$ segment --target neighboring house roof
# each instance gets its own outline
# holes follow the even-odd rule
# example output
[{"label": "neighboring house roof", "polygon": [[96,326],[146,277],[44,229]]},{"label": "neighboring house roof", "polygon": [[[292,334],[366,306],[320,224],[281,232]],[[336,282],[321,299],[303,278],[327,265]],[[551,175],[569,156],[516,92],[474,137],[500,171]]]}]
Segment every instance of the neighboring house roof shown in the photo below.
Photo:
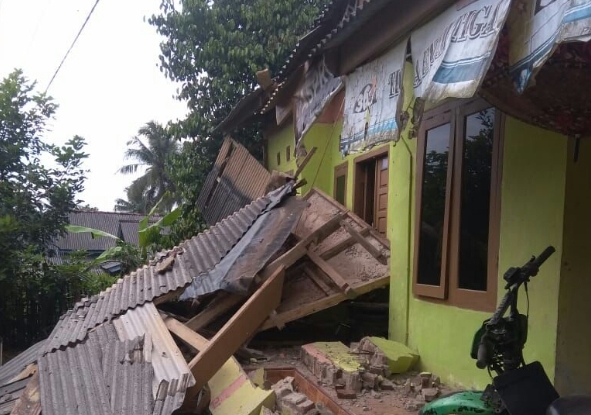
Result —
[{"label": "neighboring house roof", "polygon": [[[71,225],[76,225],[88,227],[100,230],[114,235],[127,242],[137,245],[139,242],[138,238],[139,222],[146,216],[142,214],[114,212],[90,211],[72,211],[69,215],[69,221]],[[56,239],[55,246],[61,251],[87,250],[88,251],[103,251],[117,244],[112,238],[102,237],[93,239],[89,233],[67,233],[63,236]],[[160,219],[158,216],[150,217],[149,223],[154,223]]]},{"label": "neighboring house roof", "polygon": [[224,142],[212,169],[208,175],[197,200],[197,206],[208,224],[213,225],[266,193],[266,188],[271,174],[240,144],[228,138]]}]

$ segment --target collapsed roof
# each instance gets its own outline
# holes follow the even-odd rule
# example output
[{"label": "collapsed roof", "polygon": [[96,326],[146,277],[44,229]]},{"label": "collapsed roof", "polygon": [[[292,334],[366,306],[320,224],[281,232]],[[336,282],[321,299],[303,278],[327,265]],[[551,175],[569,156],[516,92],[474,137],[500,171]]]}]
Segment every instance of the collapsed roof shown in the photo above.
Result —
[{"label": "collapsed roof", "polygon": [[[0,368],[0,415],[16,411],[20,414],[86,414],[113,414],[136,413],[169,414],[180,408],[192,413],[203,401],[202,387],[227,378],[219,375],[223,369],[242,377],[240,367],[231,357],[258,332],[274,327],[283,328],[287,323],[388,284],[388,259],[390,254],[388,242],[367,224],[319,190],[312,190],[304,199],[295,195],[296,182],[290,181],[238,210],[197,236],[168,251],[161,253],[147,265],[122,278],[104,292],[79,302],[59,320],[50,336]],[[168,314],[160,307],[166,304],[188,303],[191,313],[183,318]],[[224,156],[226,166],[238,165],[236,159],[245,165],[255,159],[239,150],[228,152]],[[248,194],[247,184],[237,175],[229,178],[231,189]],[[261,396],[261,406],[268,395],[246,382],[252,396]],[[213,324],[217,331],[210,339],[199,335]],[[219,386],[216,390],[222,395],[210,405],[220,405],[225,395]]]}]

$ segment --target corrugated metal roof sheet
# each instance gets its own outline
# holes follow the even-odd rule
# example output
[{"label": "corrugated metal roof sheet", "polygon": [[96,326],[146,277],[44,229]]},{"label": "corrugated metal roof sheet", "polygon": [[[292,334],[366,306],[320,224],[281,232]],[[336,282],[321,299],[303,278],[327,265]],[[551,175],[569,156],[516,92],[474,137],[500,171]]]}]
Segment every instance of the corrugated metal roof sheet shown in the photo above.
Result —
[{"label": "corrugated metal roof sheet", "polygon": [[38,356],[43,349],[45,339],[35,344],[0,367],[0,386],[7,384],[28,366],[36,362]]},{"label": "corrugated metal roof sheet", "polygon": [[[143,267],[124,277],[104,292],[91,298],[79,302],[61,318],[49,337],[43,352],[48,352],[63,346],[82,341],[90,329],[121,314],[125,311],[152,300],[167,293],[186,286],[198,275],[213,268],[232,248],[242,237],[259,216],[263,213],[272,200],[273,192],[266,196],[258,199],[204,232],[181,244],[177,250],[181,252],[176,258],[171,269],[161,274],[156,273],[156,264]],[[281,188],[275,192],[282,192]]]},{"label": "corrugated metal roof sheet", "polygon": [[197,205],[208,224],[213,225],[230,215],[253,200],[264,195],[271,174],[241,145],[230,139],[225,139],[212,170],[209,174],[197,200]]},{"label": "corrugated metal roof sheet", "polygon": [[[222,289],[229,292],[245,295],[249,292],[250,286],[255,276],[275,253],[282,247],[295,225],[305,207],[306,202],[295,198],[291,198],[285,201],[282,206],[272,209],[274,205],[280,203],[284,198],[278,197],[269,207],[267,212],[260,216],[250,229],[232,250],[211,270],[194,279],[192,283],[185,290],[179,299],[184,300],[193,298]],[[287,193],[291,188],[286,188]]]}]

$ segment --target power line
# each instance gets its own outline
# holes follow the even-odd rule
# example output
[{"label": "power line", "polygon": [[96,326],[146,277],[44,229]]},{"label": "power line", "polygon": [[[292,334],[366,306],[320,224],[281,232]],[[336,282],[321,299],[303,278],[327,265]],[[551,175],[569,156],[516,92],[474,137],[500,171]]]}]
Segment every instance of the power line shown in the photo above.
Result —
[{"label": "power line", "polygon": [[70,52],[73,48],[85,27],[93,13],[100,0],[96,0],[92,8],[86,18],[75,38],[72,43],[53,75],[51,79],[46,88],[45,93],[47,92],[60,70],[62,66],[67,58]]}]

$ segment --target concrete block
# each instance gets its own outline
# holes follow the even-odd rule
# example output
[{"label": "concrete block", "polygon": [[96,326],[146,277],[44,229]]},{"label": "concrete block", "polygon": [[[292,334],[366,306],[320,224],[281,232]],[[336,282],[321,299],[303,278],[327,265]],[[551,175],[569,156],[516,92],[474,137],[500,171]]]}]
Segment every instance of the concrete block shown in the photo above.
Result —
[{"label": "concrete block", "polygon": [[419,359],[419,355],[404,344],[378,337],[365,337],[360,342],[357,350],[371,354],[369,361],[371,366],[386,365],[391,373],[405,373],[415,365]]}]

